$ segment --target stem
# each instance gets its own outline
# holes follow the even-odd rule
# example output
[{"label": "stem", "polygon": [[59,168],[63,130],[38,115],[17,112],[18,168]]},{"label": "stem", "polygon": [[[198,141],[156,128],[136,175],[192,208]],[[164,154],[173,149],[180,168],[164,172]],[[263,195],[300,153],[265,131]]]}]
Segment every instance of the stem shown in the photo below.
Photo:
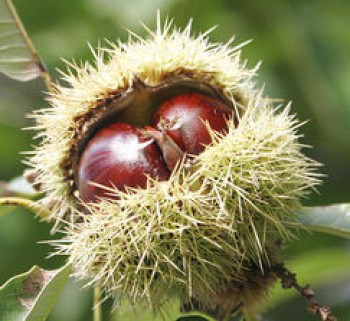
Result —
[{"label": "stem", "polygon": [[50,212],[45,208],[41,205],[34,201],[22,198],[16,197],[7,197],[5,198],[0,198],[0,206],[19,206],[24,208],[34,213],[41,218],[47,221],[50,215]]},{"label": "stem", "polygon": [[330,307],[324,305],[320,305],[315,298],[315,294],[309,285],[303,287],[298,284],[295,274],[285,268],[283,264],[278,264],[274,266],[273,270],[281,282],[282,288],[286,289],[293,288],[299,292],[301,296],[303,296],[308,302],[308,309],[310,313],[318,317],[322,321],[335,321],[337,320],[332,314]]},{"label": "stem", "polygon": [[101,293],[102,295],[101,287],[99,283],[97,283],[94,288],[93,301],[93,321],[102,321],[102,312]]}]

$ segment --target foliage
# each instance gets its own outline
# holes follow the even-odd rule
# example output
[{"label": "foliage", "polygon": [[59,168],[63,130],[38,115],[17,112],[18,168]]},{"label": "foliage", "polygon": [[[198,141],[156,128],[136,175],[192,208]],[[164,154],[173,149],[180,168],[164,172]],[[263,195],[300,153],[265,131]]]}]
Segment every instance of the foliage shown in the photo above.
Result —
[{"label": "foliage", "polygon": [[2,320],[13,321],[45,321],[51,311],[66,283],[70,272],[70,266],[65,266],[58,270],[50,271],[34,266],[30,271],[13,277],[0,288],[0,316]]},{"label": "foliage", "polygon": [[350,238],[350,204],[337,204],[337,205],[318,207],[312,207],[306,208],[300,213],[299,218],[301,223],[309,228],[314,231],[323,232],[340,236],[347,238]]}]

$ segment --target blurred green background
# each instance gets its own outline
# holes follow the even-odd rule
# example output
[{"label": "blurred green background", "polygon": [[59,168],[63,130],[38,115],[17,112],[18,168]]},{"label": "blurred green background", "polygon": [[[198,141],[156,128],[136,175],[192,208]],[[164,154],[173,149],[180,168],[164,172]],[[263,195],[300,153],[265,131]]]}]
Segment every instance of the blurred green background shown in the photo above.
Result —
[{"label": "blurred green background", "polygon": [[[56,69],[64,66],[61,58],[80,60],[92,60],[87,43],[97,46],[100,40],[127,39],[126,29],[131,29],[144,36],[140,22],[155,26],[156,9],[161,9],[162,16],[174,17],[176,26],[184,26],[190,18],[194,18],[193,29],[195,33],[203,32],[214,25],[219,27],[209,36],[213,42],[227,41],[234,34],[238,42],[250,39],[255,40],[243,49],[243,58],[248,60],[248,66],[253,67],[259,60],[263,62],[257,83],[265,86],[267,95],[293,102],[292,111],[302,120],[309,120],[302,130],[305,136],[301,141],[314,147],[305,151],[313,158],[324,164],[322,171],[327,174],[318,194],[313,194],[304,204],[317,205],[350,201],[350,35],[350,1],[344,0],[292,0],[248,0],[244,1],[232,0],[209,1],[201,0],[156,0],[152,1],[130,0],[59,0],[14,0],[18,10],[29,33],[53,76],[58,77]],[[317,234],[301,233],[298,240],[292,242],[286,251],[287,266],[298,273],[301,283],[311,283],[316,290],[320,301],[326,302],[332,306],[340,321],[350,320],[350,241],[339,238]],[[33,124],[25,116],[35,109],[46,106],[43,96],[45,88],[39,79],[28,83],[18,83],[0,76],[0,180],[8,180],[20,174],[25,167],[21,152],[31,150],[33,132],[20,130]],[[50,246],[38,242],[52,238],[47,225],[34,219],[31,214],[21,210],[13,210],[0,219],[0,285],[15,274],[26,271],[35,263],[47,268],[59,267],[63,263],[63,258],[45,259],[50,252]],[[91,320],[90,289],[81,290],[79,284],[71,281],[49,321],[68,321]],[[270,321],[285,320],[314,320],[305,310],[305,303],[291,291],[280,291],[278,286],[273,291],[264,319]],[[105,311],[107,320],[112,318],[107,304]]]}]

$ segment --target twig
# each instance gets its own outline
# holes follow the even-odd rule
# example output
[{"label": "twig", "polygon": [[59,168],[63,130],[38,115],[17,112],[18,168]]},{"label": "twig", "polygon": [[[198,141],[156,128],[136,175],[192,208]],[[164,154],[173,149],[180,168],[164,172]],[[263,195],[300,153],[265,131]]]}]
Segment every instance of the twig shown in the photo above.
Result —
[{"label": "twig", "polygon": [[303,287],[299,285],[296,278],[296,274],[292,273],[292,272],[285,268],[284,264],[278,264],[273,267],[273,270],[276,274],[279,279],[280,279],[282,288],[287,289],[293,288],[297,290],[300,294],[302,296],[307,299],[308,303],[308,308],[309,312],[318,317],[322,321],[337,321],[337,319],[333,316],[329,306],[320,305],[315,298],[315,294],[309,285]]},{"label": "twig", "polygon": [[101,288],[100,284],[96,284],[94,288],[93,305],[93,321],[102,321],[102,313],[101,292]]},{"label": "twig", "polygon": [[30,211],[34,213],[38,216],[47,221],[50,215],[50,212],[44,207],[38,203],[34,201],[28,199],[16,197],[7,197],[3,198],[0,198],[0,206],[19,206],[25,208]]}]

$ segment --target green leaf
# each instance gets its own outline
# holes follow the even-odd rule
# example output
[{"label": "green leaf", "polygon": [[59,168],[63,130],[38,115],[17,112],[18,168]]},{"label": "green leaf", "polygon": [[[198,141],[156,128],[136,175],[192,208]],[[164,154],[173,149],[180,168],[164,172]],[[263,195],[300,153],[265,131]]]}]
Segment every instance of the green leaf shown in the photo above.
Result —
[{"label": "green leaf", "polygon": [[20,20],[13,5],[11,0],[0,0],[0,72],[13,79],[21,81],[28,81],[43,75],[45,71],[40,61],[33,45]]},{"label": "green leaf", "polygon": [[347,238],[350,238],[350,203],[345,204],[337,204],[328,206],[316,207],[306,207],[299,213],[298,217],[300,222],[308,228],[313,231],[321,232],[335,235]]},{"label": "green leaf", "polygon": [[70,267],[67,265],[60,269],[49,271],[36,266],[26,273],[16,276],[11,279],[0,288],[0,320],[13,321],[44,321],[47,317],[58,299],[68,279],[70,272]]}]

